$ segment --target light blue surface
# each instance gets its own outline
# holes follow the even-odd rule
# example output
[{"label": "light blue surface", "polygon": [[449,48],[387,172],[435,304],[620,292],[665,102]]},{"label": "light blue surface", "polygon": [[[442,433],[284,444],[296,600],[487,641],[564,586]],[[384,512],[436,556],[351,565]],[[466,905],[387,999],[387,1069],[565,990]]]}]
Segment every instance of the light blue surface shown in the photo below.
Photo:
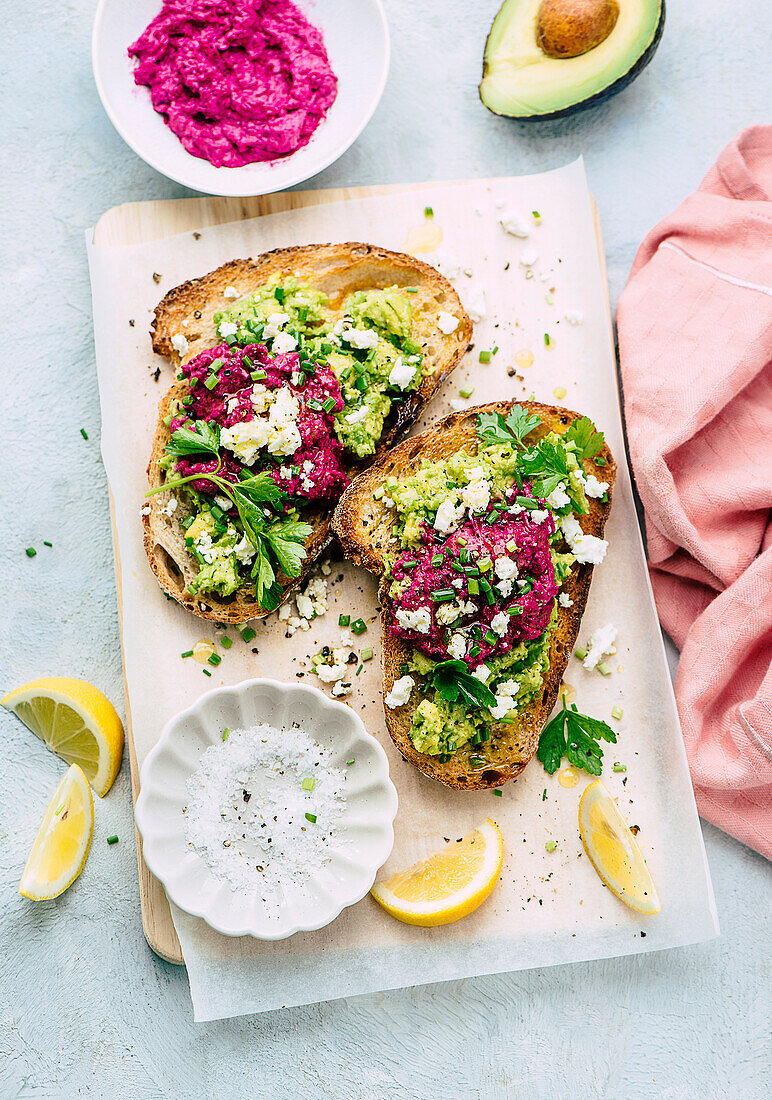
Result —
[{"label": "light blue surface", "polygon": [[[425,987],[207,1025],[193,1025],[185,971],[158,961],[145,946],[139,915],[127,761],[111,794],[99,804],[93,850],[79,883],[57,902],[34,905],[16,895],[18,878],[42,811],[63,767],[10,716],[0,714],[0,1097],[230,1098],[234,1097],[444,1098],[573,1097],[754,1100],[768,1094],[770,1051],[769,867],[765,860],[709,826],[704,829],[723,933],[719,941],[669,952]],[[94,91],[88,54],[93,1],[0,0],[6,76],[2,84],[4,340],[0,509],[2,587],[0,690],[48,673],[85,676],[120,704],[122,685],[106,486],[99,455],[99,418],[83,230],[115,203],[186,194],[138,161],[111,128]],[[393,41],[392,71],[382,104],[359,142],[312,187],[522,173],[553,167],[583,153],[602,218],[614,299],[624,283],[636,246],[648,229],[694,187],[738,129],[764,119],[772,73],[761,5],[745,0],[674,4],[658,57],[635,84],[614,101],[573,119],[525,126],[492,117],[476,96],[482,46],[498,0],[386,0]],[[121,843],[108,849],[104,838],[115,831]]]}]

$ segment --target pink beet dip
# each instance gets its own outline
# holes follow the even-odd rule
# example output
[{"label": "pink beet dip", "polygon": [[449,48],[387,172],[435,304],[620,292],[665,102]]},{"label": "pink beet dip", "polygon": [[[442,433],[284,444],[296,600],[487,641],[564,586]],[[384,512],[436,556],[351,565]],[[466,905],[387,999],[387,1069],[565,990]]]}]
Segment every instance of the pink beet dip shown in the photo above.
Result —
[{"label": "pink beet dip", "polygon": [[217,166],[235,167],[286,157],[307,144],[336,98],[337,79],[330,65],[321,33],[290,0],[165,0],[161,11],[127,52],[136,60],[135,83],[149,87],[152,104],[190,153]]}]

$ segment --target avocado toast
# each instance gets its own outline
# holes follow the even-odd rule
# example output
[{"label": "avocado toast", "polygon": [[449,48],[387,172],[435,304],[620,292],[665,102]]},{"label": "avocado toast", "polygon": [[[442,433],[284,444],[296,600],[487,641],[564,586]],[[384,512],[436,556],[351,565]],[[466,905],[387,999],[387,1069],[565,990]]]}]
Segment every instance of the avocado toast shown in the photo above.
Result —
[{"label": "avocado toast", "polygon": [[330,513],[348,482],[406,430],[467,349],[473,328],[452,286],[431,267],[411,257],[358,242],[282,249],[248,260],[236,260],[170,291],[156,309],[152,329],[154,351],[168,357],[177,369],[176,381],[161,401],[148,471],[150,494],[143,511],[145,549],[153,572],[166,592],[195,615],[218,622],[240,623],[267,615],[307,576],[313,561],[327,543]]},{"label": "avocado toast", "polygon": [[602,536],[610,508],[616,465],[603,437],[586,417],[562,408],[534,403],[499,402],[455,413],[384,454],[343,493],[331,525],[350,559],[379,576],[379,602],[382,609],[382,662],[387,728],[404,757],[427,775],[452,788],[474,790],[496,787],[517,776],[536,752],[539,735],[556,700],[566,664],[576,640],[594,569],[608,547]]}]

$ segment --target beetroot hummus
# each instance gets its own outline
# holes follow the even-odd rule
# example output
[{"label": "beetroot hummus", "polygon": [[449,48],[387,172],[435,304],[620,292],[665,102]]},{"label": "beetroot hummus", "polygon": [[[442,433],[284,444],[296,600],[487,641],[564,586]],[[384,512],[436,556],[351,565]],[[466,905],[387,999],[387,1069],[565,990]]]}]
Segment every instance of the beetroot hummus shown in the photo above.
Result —
[{"label": "beetroot hummus", "polygon": [[[503,515],[493,524],[475,516],[451,536],[439,536],[429,525],[424,526],[425,539],[419,550],[402,552],[392,568],[392,579],[400,593],[392,599],[390,631],[440,661],[447,659],[449,634],[460,630],[472,643],[466,662],[473,669],[490,657],[501,655],[522,642],[541,637],[549,623],[557,590],[549,540],[555,526],[551,514],[542,522],[535,522],[527,510],[515,515]],[[502,582],[501,574],[511,578]]]},{"label": "beetroot hummus", "polygon": [[[330,366],[315,364],[313,376],[307,378],[301,371],[297,352],[272,357],[263,343],[230,347],[225,343],[204,351],[183,366],[181,371],[192,383],[185,415],[174,418],[169,426],[172,433],[192,420],[205,421],[225,429],[255,420],[258,415],[270,417],[270,398],[278,391],[288,391],[297,401],[299,408],[295,423],[300,440],[299,446],[290,455],[273,457],[274,466],[268,466],[269,455],[261,450],[259,465],[290,495],[310,501],[336,499],[349,482],[341,464],[342,447],[334,432],[334,414],[344,408],[339,381]],[[214,472],[216,461],[183,458],[177,460],[177,470],[181,475]],[[243,465],[226,450],[222,450],[220,476],[236,483]],[[214,496],[219,492],[214,484],[203,477],[191,484],[197,491]],[[261,391],[268,391],[267,400],[258,400]]]},{"label": "beetroot hummus", "polygon": [[151,101],[188,152],[217,166],[237,167],[287,156],[307,144],[336,97],[337,79],[331,68],[321,34],[290,0],[164,0],[163,9],[127,52],[136,59],[135,82],[150,88]]}]

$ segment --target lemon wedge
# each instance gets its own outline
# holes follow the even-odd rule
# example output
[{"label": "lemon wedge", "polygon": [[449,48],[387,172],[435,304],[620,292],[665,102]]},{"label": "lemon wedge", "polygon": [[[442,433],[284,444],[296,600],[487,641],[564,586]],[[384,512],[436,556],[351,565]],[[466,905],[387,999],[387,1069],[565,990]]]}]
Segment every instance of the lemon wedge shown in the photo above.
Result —
[{"label": "lemon wedge", "polygon": [[372,887],[371,894],[380,905],[395,918],[405,923],[424,926],[436,926],[454,922],[477,909],[490,894],[498,880],[503,860],[503,837],[497,825],[487,818],[459,842],[445,848],[428,858]]},{"label": "lemon wedge", "polygon": [[85,864],[93,834],[94,818],[93,798],[87,777],[77,765],[73,763],[58,786],[47,808],[35,839],[19,885],[19,894],[32,900],[48,900],[58,897],[75,881]]},{"label": "lemon wedge", "polygon": [[643,914],[655,914],[661,911],[661,904],[652,878],[637,842],[611,795],[601,781],[597,780],[587,786],[579,803],[579,829],[584,848],[596,871],[607,887],[624,903]]},{"label": "lemon wedge", "polygon": [[12,712],[55,753],[68,763],[79,765],[96,793],[102,798],[113,784],[120,767],[124,742],[124,732],[121,720],[109,700],[96,688],[82,680],[59,677],[48,677],[25,684],[5,696],[0,703]]}]

